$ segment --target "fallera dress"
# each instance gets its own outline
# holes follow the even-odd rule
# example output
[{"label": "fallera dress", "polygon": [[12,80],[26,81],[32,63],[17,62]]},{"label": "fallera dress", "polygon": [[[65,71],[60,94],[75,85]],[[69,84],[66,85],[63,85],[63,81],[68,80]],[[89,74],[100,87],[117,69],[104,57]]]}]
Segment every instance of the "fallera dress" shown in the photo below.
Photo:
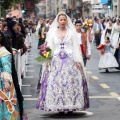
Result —
[{"label": "fallera dress", "polygon": [[51,59],[49,70],[46,69],[41,80],[41,86],[39,95],[36,107],[38,109],[48,111],[60,111],[58,112],[65,111],[77,111],[84,110],[88,108],[89,108],[89,99],[87,83],[84,73],[83,69],[77,69],[76,65],[78,53],[77,52],[79,49],[79,44],[76,42],[77,40],[78,39],[74,40],[74,33],[69,29],[68,28],[66,35],[62,37],[58,36],[57,31],[54,32],[57,33],[53,35],[52,39],[49,39],[48,43],[47,41],[47,45],[52,49],[53,54],[52,61]]},{"label": "fallera dress", "polygon": [[105,53],[101,55],[98,67],[100,69],[113,68],[115,68],[119,66],[116,59],[113,54],[112,52],[113,46],[110,44],[109,44],[105,46],[104,51]]},{"label": "fallera dress", "polygon": [[[12,74],[11,67],[11,62],[12,58],[11,54],[7,51],[5,47],[1,47],[3,48],[0,48],[0,120],[20,120],[19,107],[17,100],[16,91],[14,87],[14,85],[12,79],[11,72]],[[4,83],[5,80],[8,80],[10,85],[11,85],[12,88],[11,89],[9,92],[5,92],[5,88]],[[24,104],[23,105],[24,112],[23,116],[23,120],[28,120],[27,115]]]}]

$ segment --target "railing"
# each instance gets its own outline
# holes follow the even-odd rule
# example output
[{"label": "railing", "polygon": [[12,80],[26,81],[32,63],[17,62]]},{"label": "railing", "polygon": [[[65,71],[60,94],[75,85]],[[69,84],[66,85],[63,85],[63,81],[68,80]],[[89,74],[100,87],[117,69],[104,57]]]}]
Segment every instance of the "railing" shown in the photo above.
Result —
[{"label": "railing", "polygon": [[[26,53],[25,53],[21,56],[22,51],[20,50],[18,50],[14,58],[15,60],[15,65],[18,76],[19,83],[20,87],[20,89],[23,87],[27,87],[32,85],[23,85],[23,81],[22,83],[23,79],[24,77],[25,79],[27,70],[26,68],[28,64],[28,51],[31,49],[28,49]],[[32,33],[28,33],[28,35],[27,35],[25,43],[31,47],[32,43],[32,38],[33,40],[32,35]],[[30,97],[33,95],[22,95],[25,97]]]}]

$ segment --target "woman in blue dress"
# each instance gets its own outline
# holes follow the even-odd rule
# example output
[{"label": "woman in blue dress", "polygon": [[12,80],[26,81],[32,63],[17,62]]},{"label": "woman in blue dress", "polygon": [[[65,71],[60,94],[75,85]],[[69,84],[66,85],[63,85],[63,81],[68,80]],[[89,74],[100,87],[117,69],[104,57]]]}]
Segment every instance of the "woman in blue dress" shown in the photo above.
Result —
[{"label": "woman in blue dress", "polygon": [[11,49],[6,41],[4,36],[3,33],[0,32],[0,120],[28,120],[24,105],[23,100],[23,99],[19,86],[17,75],[15,68],[13,57],[11,53]]}]

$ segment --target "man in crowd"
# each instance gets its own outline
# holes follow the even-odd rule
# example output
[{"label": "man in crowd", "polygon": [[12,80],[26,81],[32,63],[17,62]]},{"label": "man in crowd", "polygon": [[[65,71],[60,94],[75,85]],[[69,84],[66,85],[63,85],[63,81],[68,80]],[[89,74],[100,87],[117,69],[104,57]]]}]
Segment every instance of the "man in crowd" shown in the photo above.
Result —
[{"label": "man in crowd", "polygon": [[87,35],[86,30],[85,32],[82,28],[82,24],[81,21],[77,21],[76,20],[75,25],[76,28],[78,41],[80,46],[83,58],[84,63],[85,67],[86,65],[87,60],[89,60],[91,56],[91,49],[90,44],[87,38]]},{"label": "man in crowd", "polygon": [[93,27],[93,31],[95,38],[96,46],[98,46],[100,44],[101,36],[103,29],[102,24],[100,23],[98,18],[96,16],[94,20],[95,20]]}]

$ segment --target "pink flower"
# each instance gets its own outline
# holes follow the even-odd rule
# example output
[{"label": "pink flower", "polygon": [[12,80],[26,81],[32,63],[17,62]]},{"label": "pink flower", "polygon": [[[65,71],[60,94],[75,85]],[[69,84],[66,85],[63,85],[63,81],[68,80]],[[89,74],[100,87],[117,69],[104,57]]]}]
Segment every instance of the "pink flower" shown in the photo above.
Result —
[{"label": "pink flower", "polygon": [[48,51],[43,51],[42,54],[46,54],[47,52]]},{"label": "pink flower", "polygon": [[40,46],[39,47],[41,51],[45,50],[45,49],[50,47],[46,46],[46,44],[43,44]]},{"label": "pink flower", "polygon": [[45,50],[46,46],[45,48],[45,44],[41,44],[43,45],[39,46],[40,50],[41,51]]}]

